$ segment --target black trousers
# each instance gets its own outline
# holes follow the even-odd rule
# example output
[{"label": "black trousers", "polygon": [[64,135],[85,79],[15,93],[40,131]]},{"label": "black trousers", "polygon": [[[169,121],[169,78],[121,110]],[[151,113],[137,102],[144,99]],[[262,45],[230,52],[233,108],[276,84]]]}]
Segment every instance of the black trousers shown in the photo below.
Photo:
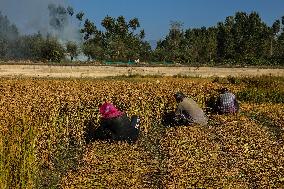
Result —
[{"label": "black trousers", "polygon": [[118,136],[113,134],[112,131],[104,126],[101,125],[95,129],[95,126],[93,121],[89,121],[86,125],[85,138],[87,143],[94,142],[92,141],[99,140],[125,140],[129,142],[132,142],[137,140],[138,138],[140,129],[139,128],[139,124],[140,120],[138,116],[135,115],[131,117],[130,123],[130,127],[134,127],[136,129],[132,129],[132,132],[125,136]]},{"label": "black trousers", "polygon": [[191,125],[192,123],[193,122],[189,120],[191,119],[187,119],[186,116],[180,115],[178,116],[174,113],[176,112],[171,111],[171,112],[164,113],[164,115],[162,119],[162,125],[167,127],[178,126],[187,125]]}]

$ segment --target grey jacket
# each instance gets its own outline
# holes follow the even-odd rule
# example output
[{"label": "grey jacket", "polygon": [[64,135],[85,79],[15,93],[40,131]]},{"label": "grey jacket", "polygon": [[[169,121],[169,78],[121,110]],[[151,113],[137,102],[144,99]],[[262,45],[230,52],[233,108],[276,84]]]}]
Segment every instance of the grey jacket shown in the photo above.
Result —
[{"label": "grey jacket", "polygon": [[197,123],[201,125],[207,125],[207,123],[208,119],[203,111],[193,99],[189,98],[184,98],[182,102],[179,103],[176,111],[176,115],[186,114],[192,118],[193,123]]}]

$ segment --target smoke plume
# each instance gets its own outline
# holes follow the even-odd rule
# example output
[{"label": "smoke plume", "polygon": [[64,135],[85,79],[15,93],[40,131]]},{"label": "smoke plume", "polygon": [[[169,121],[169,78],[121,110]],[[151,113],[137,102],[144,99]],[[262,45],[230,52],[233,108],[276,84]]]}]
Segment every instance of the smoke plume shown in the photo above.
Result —
[{"label": "smoke plume", "polygon": [[49,24],[56,30],[62,31],[64,28],[64,27],[68,25],[68,16],[67,11],[64,7],[60,5],[57,8],[55,4],[49,4],[48,6],[50,19]]},{"label": "smoke plume", "polygon": [[0,11],[3,15],[7,15],[8,19],[17,26],[20,34],[31,34],[40,32],[41,34],[46,35],[48,34],[57,37],[60,41],[64,42],[69,41],[74,41],[79,42],[81,39],[78,26],[75,22],[76,18],[70,17],[75,13],[72,7],[68,6],[68,2],[65,0],[4,0],[0,0]]}]

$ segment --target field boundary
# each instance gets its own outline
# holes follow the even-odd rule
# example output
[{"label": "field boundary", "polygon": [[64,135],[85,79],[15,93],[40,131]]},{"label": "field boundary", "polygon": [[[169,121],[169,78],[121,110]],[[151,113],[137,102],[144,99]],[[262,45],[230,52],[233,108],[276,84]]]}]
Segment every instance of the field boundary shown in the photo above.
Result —
[{"label": "field boundary", "polygon": [[251,68],[232,68],[210,67],[184,67],[186,66],[178,67],[135,67],[127,66],[123,67],[119,66],[70,66],[48,65],[18,65],[0,65],[0,77],[40,77],[63,78],[98,78],[114,76],[121,76],[140,75],[145,76],[149,75],[166,76],[179,76],[202,77],[224,77],[233,76],[237,77],[248,76],[259,76],[266,75],[277,76],[284,77],[284,69]]}]

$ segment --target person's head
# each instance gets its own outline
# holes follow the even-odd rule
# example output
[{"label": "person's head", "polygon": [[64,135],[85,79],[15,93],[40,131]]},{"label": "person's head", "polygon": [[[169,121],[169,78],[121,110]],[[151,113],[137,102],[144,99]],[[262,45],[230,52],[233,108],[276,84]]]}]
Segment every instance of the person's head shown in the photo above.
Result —
[{"label": "person's head", "polygon": [[174,96],[177,102],[179,102],[184,101],[182,100],[186,97],[185,96],[182,92],[176,92],[178,93],[174,94]]},{"label": "person's head", "polygon": [[123,113],[116,108],[113,104],[105,102],[106,103],[102,104],[99,108],[99,111],[103,119],[104,118],[112,118],[117,117],[123,114]]},{"label": "person's head", "polygon": [[229,92],[228,88],[223,87],[225,88],[220,89],[220,93],[223,93],[221,94],[228,92]]}]

